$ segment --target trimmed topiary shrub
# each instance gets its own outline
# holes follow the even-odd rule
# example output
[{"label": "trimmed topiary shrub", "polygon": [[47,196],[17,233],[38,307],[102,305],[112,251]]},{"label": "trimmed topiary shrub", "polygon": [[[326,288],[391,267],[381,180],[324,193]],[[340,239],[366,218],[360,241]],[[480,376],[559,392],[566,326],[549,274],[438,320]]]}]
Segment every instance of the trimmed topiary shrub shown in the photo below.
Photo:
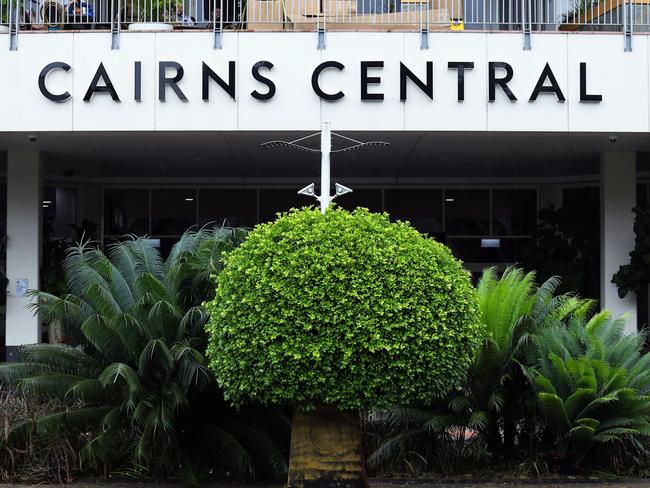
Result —
[{"label": "trimmed topiary shrub", "polygon": [[477,296],[468,274],[446,246],[422,235],[405,222],[390,223],[387,214],[374,214],[362,208],[351,213],[334,207],[323,215],[314,209],[295,210],[281,215],[274,222],[257,226],[240,247],[227,254],[224,269],[219,276],[216,298],[206,305],[210,318],[207,329],[211,337],[207,353],[218,381],[229,400],[238,405],[248,400],[264,403],[294,404],[306,408],[329,404],[343,410],[361,407],[429,403],[445,394],[460,383],[484,333],[479,318]]}]

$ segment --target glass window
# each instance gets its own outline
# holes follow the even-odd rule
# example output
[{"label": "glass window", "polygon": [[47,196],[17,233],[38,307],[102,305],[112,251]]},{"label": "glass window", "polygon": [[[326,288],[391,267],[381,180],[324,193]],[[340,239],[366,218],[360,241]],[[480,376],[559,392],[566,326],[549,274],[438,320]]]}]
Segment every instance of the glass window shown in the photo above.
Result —
[{"label": "glass window", "polygon": [[43,209],[42,214],[44,220],[50,222],[56,218],[56,187],[43,187],[43,198],[42,205]]},{"label": "glass window", "polygon": [[152,235],[156,236],[171,235],[180,235],[190,228],[196,225],[196,189],[162,189],[160,190],[152,190],[151,200],[152,204]]},{"label": "glass window", "polygon": [[200,189],[199,192],[199,225],[203,225],[211,223],[233,227],[253,227],[257,221],[257,190]]},{"label": "glass window", "polygon": [[0,184],[0,236],[6,236],[6,227],[7,205],[7,189],[6,184]]},{"label": "glass window", "polygon": [[385,209],[390,215],[393,220],[404,220],[409,221],[419,231],[433,235],[442,233],[442,190],[400,190],[386,190],[384,198],[385,200]]},{"label": "glass window", "polygon": [[312,197],[302,195],[298,195],[297,190],[271,189],[266,190],[260,190],[260,222],[267,222],[275,219],[277,212],[285,212],[293,208],[301,208],[307,206],[314,206],[318,202]]},{"label": "glass window", "polygon": [[489,190],[446,190],[444,199],[445,211],[445,222],[446,226],[445,231],[447,235],[487,235],[490,231],[489,225],[490,211]]},{"label": "glass window", "polygon": [[360,189],[360,190],[353,189],[353,192],[338,197],[333,201],[343,208],[351,211],[358,207],[363,207],[368,209],[372,212],[382,212],[382,199],[381,190]]},{"label": "glass window", "polygon": [[492,190],[492,234],[497,235],[529,235],[534,232],[537,224],[537,194],[536,190],[511,190]]},{"label": "glass window", "polygon": [[636,194],[637,206],[641,206],[643,207],[648,206],[649,202],[648,193],[648,184],[638,184],[636,188]]},{"label": "glass window", "polygon": [[582,210],[582,209],[593,212],[594,209],[598,211],[600,199],[599,187],[589,186],[584,186],[586,187],[568,188],[564,189],[562,195],[563,203],[562,207],[574,210]]},{"label": "glass window", "polygon": [[471,263],[495,263],[514,264],[520,262],[522,258],[534,245],[534,240],[530,238],[500,238],[492,239],[470,238],[448,238],[445,243],[452,249],[453,254],[464,262]]},{"label": "glass window", "polygon": [[104,192],[104,233],[107,235],[117,235],[130,234],[143,235],[149,233],[149,191],[146,189],[106,189]]}]

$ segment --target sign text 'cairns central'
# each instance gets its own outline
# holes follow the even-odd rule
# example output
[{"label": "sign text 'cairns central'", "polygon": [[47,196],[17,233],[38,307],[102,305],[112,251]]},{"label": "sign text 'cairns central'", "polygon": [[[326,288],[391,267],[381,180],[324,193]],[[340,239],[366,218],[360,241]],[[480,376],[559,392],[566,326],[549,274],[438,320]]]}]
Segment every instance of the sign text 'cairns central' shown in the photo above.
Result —
[{"label": "sign text 'cairns central'", "polygon": [[[176,61],[159,61],[158,66],[158,99],[164,103],[171,92],[183,102],[189,101],[182,88],[181,82],[184,76],[184,67]],[[381,88],[384,61],[360,61],[360,100],[365,101],[384,101],[384,94]],[[401,101],[407,101],[409,84],[433,100],[434,96],[433,61],[426,61],[424,80],[403,63],[399,62],[399,95]],[[508,100],[515,102],[519,99],[508,85],[515,75],[511,65],[503,61],[489,61],[488,66],[488,101],[495,102],[497,87]],[[202,83],[202,100],[209,101],[212,82],[236,101],[236,61],[228,61],[228,75],[220,76],[205,62],[201,63]],[[124,88],[114,85],[106,68],[100,63],[82,100],[89,103],[95,95],[108,95],[116,102],[122,101]],[[249,96],[261,101],[271,100],[278,90],[272,78],[273,62],[262,60],[253,64],[250,75],[264,87],[261,91],[253,90]],[[550,66],[547,62],[540,74],[536,84],[530,88],[529,101],[534,101],[542,94],[554,96],[558,102],[566,101],[565,95]],[[311,74],[311,86],[315,95],[326,101],[339,101],[348,95],[343,91],[325,91],[320,85],[320,74],[326,70],[344,71],[345,65],[337,61],[326,61],[315,67]],[[44,97],[55,102],[65,102],[73,98],[70,92],[54,93],[47,88],[47,75],[56,70],[70,71],[72,67],[64,62],[52,62],[42,69],[38,78],[38,86]],[[460,102],[465,101],[465,83],[471,83],[471,72],[475,66],[474,62],[464,61],[449,61],[446,68],[456,72],[457,80],[456,100]],[[575,68],[579,71],[580,85],[579,102],[602,102],[602,94],[589,94],[587,87],[587,63],[581,62]],[[142,62],[134,61],[133,68],[132,98],[137,102],[142,101]]]}]

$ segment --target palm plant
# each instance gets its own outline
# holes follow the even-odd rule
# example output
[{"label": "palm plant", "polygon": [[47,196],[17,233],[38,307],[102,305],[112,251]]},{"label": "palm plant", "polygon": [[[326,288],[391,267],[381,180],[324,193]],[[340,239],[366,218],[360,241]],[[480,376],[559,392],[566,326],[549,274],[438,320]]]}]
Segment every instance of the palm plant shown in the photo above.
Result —
[{"label": "palm plant", "polygon": [[642,333],[624,335],[625,316],[614,320],[607,310],[588,318],[581,314],[574,316],[567,327],[552,327],[535,337],[536,364],[527,371],[534,382],[537,400],[547,423],[547,429],[553,434],[553,445],[559,458],[563,460],[571,459],[575,466],[579,466],[593,446],[616,442],[620,444],[632,437],[650,435],[650,354],[642,353],[646,335]]},{"label": "palm plant", "polygon": [[526,396],[526,379],[522,372],[521,365],[525,360],[531,337],[551,326],[563,323],[576,313],[584,313],[591,308],[592,302],[569,294],[555,295],[561,281],[554,276],[537,287],[534,272],[524,273],[521,269],[509,268],[498,278],[493,269],[486,269],[478,285],[481,316],[487,327],[488,335],[469,374],[466,389],[450,401],[452,411],[465,413],[471,423],[476,425],[493,452],[514,446],[518,423],[530,413],[530,398]]},{"label": "palm plant", "polygon": [[465,386],[460,390],[452,393],[445,404],[426,410],[395,408],[388,412],[393,434],[369,458],[370,467],[376,466],[389,459],[404,448],[405,443],[418,443],[417,438],[421,439],[419,446],[432,444],[430,440],[464,432],[462,439],[469,439],[476,452],[483,456],[482,448],[476,446],[476,438],[471,434],[478,434],[491,454],[499,454],[513,447],[529,433],[532,415],[534,411],[534,400],[521,366],[525,364],[533,335],[554,325],[566,323],[574,314],[585,315],[591,306],[591,302],[568,294],[555,295],[560,282],[558,278],[551,278],[537,287],[534,273],[524,273],[521,269],[509,268],[499,278],[494,269],[486,269],[479,282],[478,289],[481,317],[487,329],[487,336],[468,374]]},{"label": "palm plant", "polygon": [[[40,291],[33,291],[34,309],[45,321],[62,323],[65,330],[78,332],[78,345],[37,344],[25,347],[22,353],[22,363],[0,365],[0,373],[9,382],[28,394],[76,400],[75,407],[14,425],[10,431],[15,439],[30,430],[45,434],[62,429],[94,432],[83,450],[84,457],[96,464],[112,462],[115,453],[121,452],[130,433],[134,433],[133,443],[128,446],[134,468],[163,474],[176,470],[180,464],[190,477],[199,448],[220,459],[210,461],[230,470],[248,471],[252,469],[251,453],[245,446],[263,445],[268,447],[263,454],[279,471],[283,469],[282,457],[268,437],[247,426],[221,401],[206,400],[217,392],[203,355],[205,340],[203,328],[207,318],[201,303],[213,296],[215,285],[212,276],[221,270],[221,254],[239,244],[245,233],[236,229],[216,228],[184,233],[165,262],[147,239],[135,238],[111,246],[108,257],[86,241],[69,249],[64,265],[68,293],[60,297]],[[213,416],[196,415],[196,410],[209,401],[214,405]]]}]

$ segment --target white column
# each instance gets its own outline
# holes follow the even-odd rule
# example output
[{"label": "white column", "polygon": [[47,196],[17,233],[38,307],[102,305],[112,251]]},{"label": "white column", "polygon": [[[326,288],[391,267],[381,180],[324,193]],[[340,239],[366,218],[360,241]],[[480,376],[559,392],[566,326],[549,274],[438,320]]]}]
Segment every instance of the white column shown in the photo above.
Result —
[{"label": "white column", "polygon": [[633,228],[634,215],[631,210],[636,204],[636,154],[632,152],[607,152],[600,155],[600,188],[601,222],[600,228],[601,256],[601,302],[602,308],[610,310],[615,317],[627,312],[626,332],[636,331],[637,325],[636,302],[636,294],[630,291],[624,299],[619,298],[616,285],[611,282],[613,274],[617,272],[620,266],[629,263],[629,253],[635,246],[635,236]]},{"label": "white column", "polygon": [[40,326],[38,318],[27,307],[29,299],[24,293],[27,288],[36,290],[39,286],[39,276],[41,245],[42,211],[42,165],[40,152],[33,150],[17,150],[8,152],[7,175],[7,277],[9,281],[7,285],[6,320],[6,349],[8,361],[16,360],[17,348],[22,345],[40,342]]}]

